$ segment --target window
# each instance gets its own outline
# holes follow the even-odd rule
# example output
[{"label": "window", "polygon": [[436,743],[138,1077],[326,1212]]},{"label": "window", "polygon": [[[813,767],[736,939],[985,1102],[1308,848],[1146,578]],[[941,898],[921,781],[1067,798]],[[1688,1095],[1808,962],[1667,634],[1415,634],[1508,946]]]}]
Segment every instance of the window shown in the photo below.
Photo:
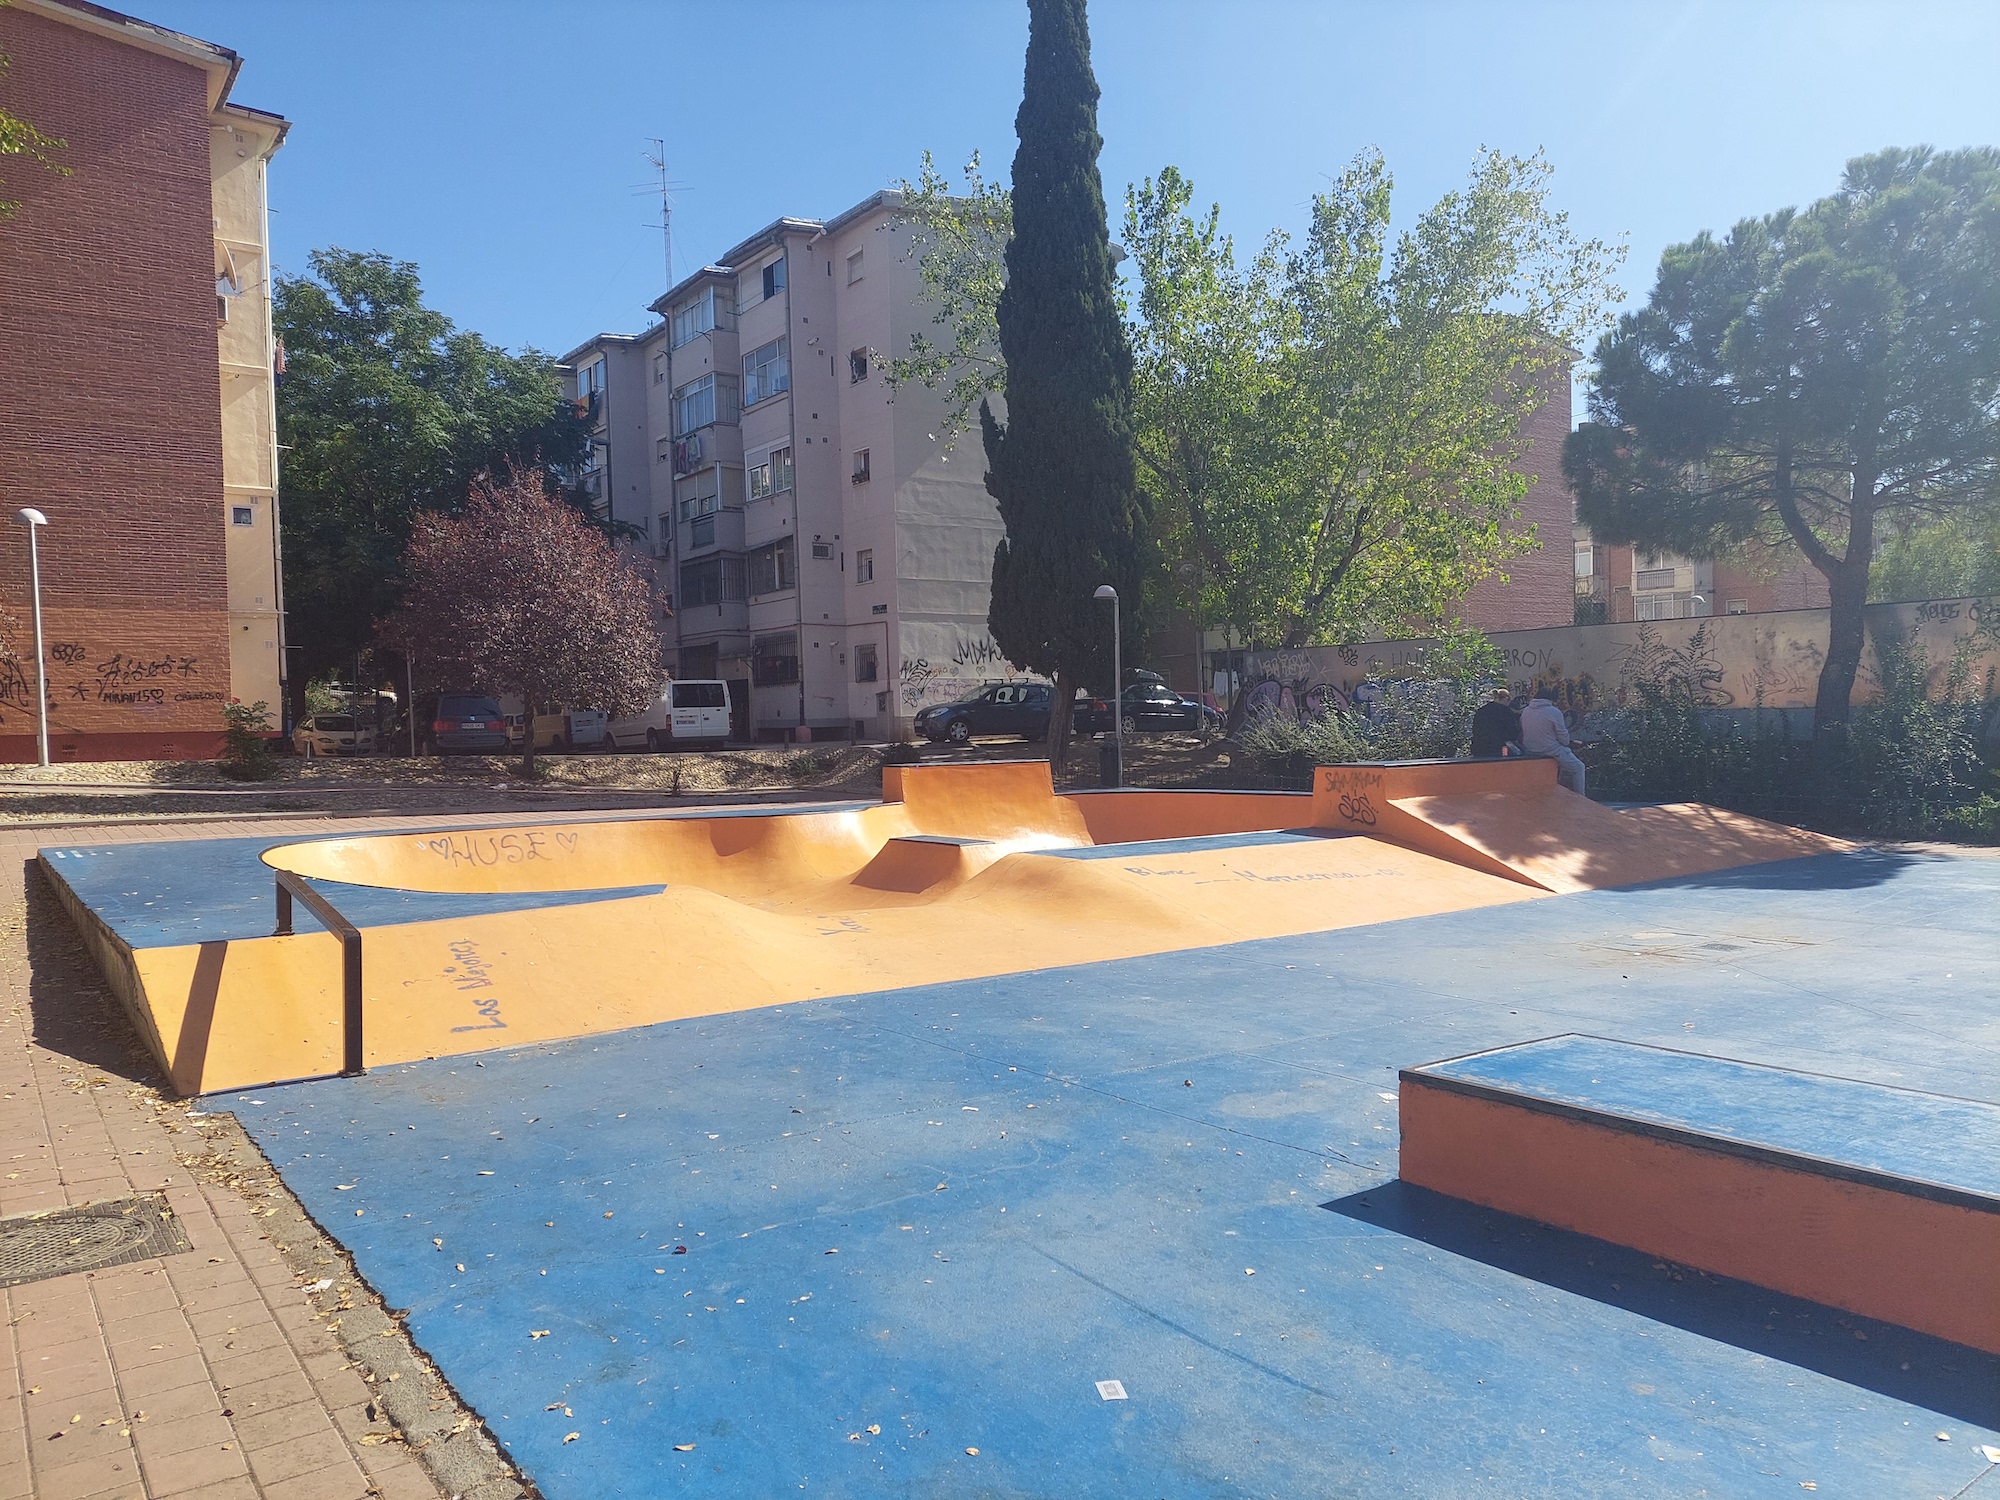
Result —
[{"label": "window", "polygon": [[1636,574],[1635,583],[1637,589],[1642,591],[1670,589],[1674,588],[1676,570],[1670,567],[1639,570]]},{"label": "window", "polygon": [[709,288],[701,293],[692,301],[675,308],[672,315],[672,347],[679,348],[702,334],[713,330],[716,326],[714,288]]},{"label": "window", "polygon": [[863,250],[858,249],[849,254],[846,261],[846,279],[848,284],[853,284],[862,279],[864,255]]},{"label": "window", "polygon": [[782,256],[762,268],[762,296],[767,299],[775,296],[786,287],[786,263]]},{"label": "window", "polygon": [[669,438],[660,438],[656,444],[656,461],[662,463],[671,462],[674,456],[673,447],[673,441]]},{"label": "window", "polygon": [[1648,595],[1635,596],[1635,619],[1639,621],[1654,621],[1687,618],[1693,617],[1692,600],[1689,594],[1656,593]]},{"label": "window", "polygon": [[868,482],[870,478],[870,450],[864,448],[855,451],[853,458],[852,483],[859,484]]},{"label": "window", "polygon": [[690,528],[690,546],[696,548],[714,545],[716,521],[712,514],[693,521]]},{"label": "window", "polygon": [[787,447],[772,451],[763,461],[749,469],[749,498],[753,500],[765,498],[791,489],[794,481],[794,471],[791,448]]},{"label": "window", "polygon": [[821,541],[815,541],[812,545],[812,556],[818,560],[831,560],[833,556],[833,548],[831,544]]},{"label": "window", "polygon": [[1575,552],[1575,576],[1579,578],[1587,578],[1593,575],[1593,548],[1579,546]]},{"label": "window", "polygon": [[785,537],[750,552],[748,556],[748,587],[750,595],[755,596],[788,590],[796,586],[796,547],[794,538]]},{"label": "window", "polygon": [[739,556],[719,555],[684,563],[680,570],[680,606],[688,608],[739,600],[744,597],[744,559]]},{"label": "window", "polygon": [[769,686],[795,683],[799,681],[799,663],[796,634],[788,634],[757,637],[753,642],[752,665],[752,682],[758,686]]},{"label": "window", "polygon": [[578,369],[576,394],[578,402],[588,402],[601,397],[605,387],[605,361],[599,357]]},{"label": "window", "polygon": [[872,549],[863,549],[856,552],[856,583],[871,583],[874,578],[874,567]]},{"label": "window", "polygon": [[680,436],[715,423],[734,423],[738,417],[735,382],[732,377],[709,374],[676,388],[673,397],[674,435]]},{"label": "window", "polygon": [[716,514],[721,508],[716,471],[710,470],[683,485],[678,509],[683,522],[689,522]]},{"label": "window", "polygon": [[236,505],[231,507],[231,520],[233,526],[248,527],[255,525],[255,516],[254,507],[248,506]]},{"label": "window", "polygon": [[1747,599],[1732,599],[1727,601],[1726,610],[1728,615],[1742,615],[1748,613]]},{"label": "window", "polygon": [[877,603],[872,606],[872,613],[878,615],[883,615],[887,613],[888,607],[886,603]]},{"label": "window", "polygon": [[667,354],[663,351],[654,354],[652,363],[653,373],[653,384],[658,385],[663,384],[667,381],[668,371]]},{"label": "window", "polygon": [[727,703],[724,685],[718,681],[674,684],[671,695],[672,707],[681,709],[696,708],[727,708]]},{"label": "window", "polygon": [[850,383],[856,383],[866,380],[869,374],[869,351],[866,347],[850,351]]},{"label": "window", "polygon": [[855,651],[856,683],[871,683],[878,680],[877,648],[872,642],[856,645]]},{"label": "window", "polygon": [[781,337],[752,351],[744,357],[743,393],[745,406],[752,406],[789,389],[788,337]]}]

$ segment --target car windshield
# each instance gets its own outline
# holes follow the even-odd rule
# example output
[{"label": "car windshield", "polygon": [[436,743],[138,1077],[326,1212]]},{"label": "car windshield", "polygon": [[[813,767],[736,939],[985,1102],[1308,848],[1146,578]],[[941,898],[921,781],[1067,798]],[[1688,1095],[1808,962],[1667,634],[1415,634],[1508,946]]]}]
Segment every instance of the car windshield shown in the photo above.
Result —
[{"label": "car windshield", "polygon": [[497,702],[491,698],[466,695],[442,695],[439,701],[438,717],[443,718],[474,719],[496,719],[501,716]]},{"label": "car windshield", "polygon": [[355,722],[352,716],[319,716],[313,721],[314,727],[321,731],[342,732],[351,732],[355,727]]}]

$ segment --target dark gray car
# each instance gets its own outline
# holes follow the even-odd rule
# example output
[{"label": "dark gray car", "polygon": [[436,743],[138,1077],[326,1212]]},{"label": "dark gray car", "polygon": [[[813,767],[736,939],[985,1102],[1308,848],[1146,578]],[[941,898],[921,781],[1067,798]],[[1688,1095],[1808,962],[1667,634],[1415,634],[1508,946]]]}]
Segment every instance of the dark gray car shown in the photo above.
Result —
[{"label": "dark gray car", "polygon": [[449,691],[440,694],[429,731],[424,737],[424,746],[430,754],[502,754],[509,748],[508,723],[495,699],[486,695]]}]

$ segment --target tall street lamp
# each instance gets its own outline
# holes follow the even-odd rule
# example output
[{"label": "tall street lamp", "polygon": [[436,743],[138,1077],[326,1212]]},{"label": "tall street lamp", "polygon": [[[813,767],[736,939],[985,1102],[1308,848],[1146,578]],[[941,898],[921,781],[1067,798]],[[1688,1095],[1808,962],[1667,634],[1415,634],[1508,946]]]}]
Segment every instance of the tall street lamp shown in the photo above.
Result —
[{"label": "tall street lamp", "polygon": [[1119,597],[1114,587],[1108,584],[1099,587],[1093,595],[1096,600],[1111,603],[1114,647],[1114,677],[1111,705],[1114,718],[1114,742],[1117,771],[1116,785],[1122,786],[1123,751],[1122,662],[1122,647],[1120,625]]},{"label": "tall street lamp", "polygon": [[46,768],[50,763],[48,736],[48,700],[43,633],[43,622],[39,575],[37,528],[47,525],[47,518],[39,509],[23,508],[17,511],[17,519],[28,528],[29,533],[38,701],[38,742],[39,764]]}]

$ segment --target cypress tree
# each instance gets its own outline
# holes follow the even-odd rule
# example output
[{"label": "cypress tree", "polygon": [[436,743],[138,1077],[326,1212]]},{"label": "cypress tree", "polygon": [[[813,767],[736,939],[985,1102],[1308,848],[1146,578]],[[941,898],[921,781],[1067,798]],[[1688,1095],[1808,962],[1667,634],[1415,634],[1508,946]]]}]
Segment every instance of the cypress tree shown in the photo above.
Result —
[{"label": "cypress tree", "polygon": [[1092,599],[1096,587],[1109,582],[1119,590],[1127,635],[1136,637],[1145,527],[1132,454],[1132,363],[1119,308],[1098,160],[1102,142],[1096,126],[1097,87],[1090,64],[1085,0],[1029,0],[1030,30],[1012,176],[1013,234],[1006,251],[1007,282],[996,311],[1007,378],[1005,427],[981,405],[988,485],[1007,531],[995,554],[989,624],[995,642],[1013,663],[1052,676],[1057,688],[1049,748],[1059,760],[1068,745],[1069,707],[1077,685],[1111,683],[1110,610]]}]

